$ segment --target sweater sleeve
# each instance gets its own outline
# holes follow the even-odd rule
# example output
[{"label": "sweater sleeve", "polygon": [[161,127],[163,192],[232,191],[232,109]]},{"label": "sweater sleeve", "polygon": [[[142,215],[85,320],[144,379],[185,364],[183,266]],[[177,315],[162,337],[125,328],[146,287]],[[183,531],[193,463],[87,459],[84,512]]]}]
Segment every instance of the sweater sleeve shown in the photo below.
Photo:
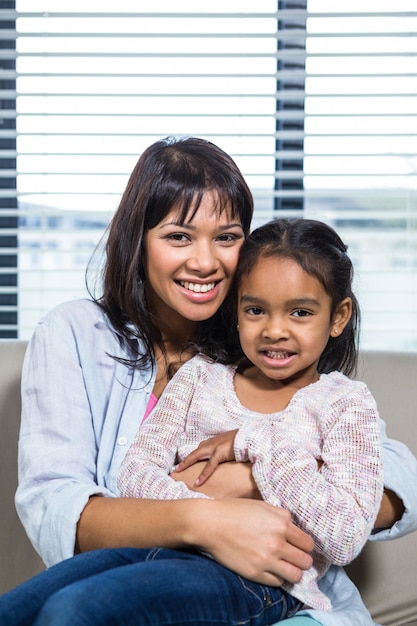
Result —
[{"label": "sweater sleeve", "polygon": [[291,512],[295,522],[315,538],[316,550],[338,566],[348,563],[360,552],[370,533],[380,505],[383,487],[381,463],[381,447],[376,405],[366,386],[361,384],[352,394],[340,397],[328,407],[333,413],[332,417],[326,416],[326,423],[331,424],[322,443],[321,459],[323,463],[318,472],[317,460],[307,446],[302,446],[289,435],[288,426],[277,420],[250,421],[242,427],[235,438],[235,452],[237,460],[242,460],[246,457],[253,463],[253,475],[264,500],[272,504],[286,508]]},{"label": "sweater sleeve", "polygon": [[175,464],[179,442],[185,430],[189,406],[198,383],[198,359],[194,358],[182,366],[168,385],[153,411],[140,427],[121,465],[118,478],[118,487],[121,496],[154,499],[166,499],[207,498],[204,494],[190,490],[184,482],[173,480],[169,475]]}]

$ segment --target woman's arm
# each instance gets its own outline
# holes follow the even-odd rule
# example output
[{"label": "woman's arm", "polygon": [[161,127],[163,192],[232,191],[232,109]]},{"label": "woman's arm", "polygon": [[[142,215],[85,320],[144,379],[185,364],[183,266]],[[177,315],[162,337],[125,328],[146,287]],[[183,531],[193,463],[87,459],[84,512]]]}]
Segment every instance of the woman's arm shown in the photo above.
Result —
[{"label": "woman's arm", "polygon": [[381,426],[383,449],[384,480],[386,492],[389,500],[383,498],[383,516],[377,518],[374,531],[371,536],[371,540],[384,540],[397,538],[417,530],[417,459],[403,443],[386,437],[384,421],[380,421]]},{"label": "woman's arm", "polygon": [[389,489],[385,488],[381,502],[380,508],[374,525],[374,529],[384,529],[391,528],[395,523],[401,519],[404,513],[405,509],[403,502],[396,493]]},{"label": "woman's arm", "polygon": [[262,502],[247,499],[158,501],[129,498],[116,498],[92,497],[82,513],[77,528],[77,551],[86,551],[98,548],[124,546],[149,547],[157,545],[174,548],[195,547],[205,550],[221,563],[245,577],[263,584],[278,585],[284,580],[295,583],[299,580],[303,571],[311,567],[312,561],[310,554],[313,544],[311,538],[295,526],[286,511]]}]

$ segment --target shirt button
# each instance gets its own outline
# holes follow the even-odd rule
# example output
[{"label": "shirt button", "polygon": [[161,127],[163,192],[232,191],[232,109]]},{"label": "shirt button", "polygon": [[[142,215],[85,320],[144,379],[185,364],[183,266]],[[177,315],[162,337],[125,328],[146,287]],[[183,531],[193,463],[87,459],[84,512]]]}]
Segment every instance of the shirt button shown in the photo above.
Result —
[{"label": "shirt button", "polygon": [[125,437],[119,437],[118,441],[118,445],[123,446],[125,446],[127,443],[127,438]]}]

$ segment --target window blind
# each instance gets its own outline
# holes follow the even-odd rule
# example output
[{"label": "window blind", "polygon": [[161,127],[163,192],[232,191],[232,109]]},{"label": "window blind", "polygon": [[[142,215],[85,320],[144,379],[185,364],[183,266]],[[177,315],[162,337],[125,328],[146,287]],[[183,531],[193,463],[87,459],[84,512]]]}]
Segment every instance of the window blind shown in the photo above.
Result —
[{"label": "window blind", "polygon": [[17,326],[17,303],[18,299],[17,288],[18,281],[17,268],[17,231],[18,221],[17,217],[16,178],[16,118],[15,43],[15,19],[13,14],[0,17],[0,337],[8,338],[16,336],[15,330]]},{"label": "window blind", "polygon": [[363,312],[362,347],[417,350],[416,211],[416,11],[411,0],[399,0],[394,7],[385,0],[342,3],[320,0],[278,2],[264,0],[255,7],[251,1],[224,0],[206,5],[193,2],[122,0],[117,4],[107,2],[44,0],[41,10],[30,0],[16,0],[16,6],[1,9],[4,37],[10,43],[9,60],[17,66],[6,70],[9,80],[16,80],[16,89],[3,90],[3,98],[15,98],[17,108],[7,116],[17,127],[8,131],[17,148],[8,154],[17,157],[17,168],[9,167],[8,179],[17,181],[14,195],[8,191],[8,215],[19,223],[6,234],[18,237],[17,267],[18,322],[2,328],[27,338],[41,315],[57,302],[84,295],[84,269],[92,251],[114,211],[135,161],[146,146],[165,135],[198,135],[214,141],[234,157],[254,192],[256,211],[254,226],[278,214],[313,216],[333,224],[347,242],[356,267],[357,289]]},{"label": "window blind", "polygon": [[291,178],[292,172],[276,172],[276,159],[285,147],[277,145],[277,134],[281,140],[289,131],[276,129],[280,121],[284,123],[294,114],[277,106],[277,99],[289,103],[294,96],[285,84],[291,74],[285,63],[293,54],[290,42],[298,39],[305,45],[305,11],[302,29],[294,31],[288,28],[300,11],[278,7],[276,0],[264,0],[256,13],[251,2],[212,2],[209,7],[189,0],[175,3],[120,0],[115,11],[114,2],[44,2],[40,12],[29,0],[16,1],[17,156],[17,188],[19,224],[19,336],[31,333],[36,318],[58,301],[80,296],[84,288],[84,270],[92,251],[114,211],[132,169],[140,153],[152,142],[167,135],[198,135],[214,141],[234,157],[254,192],[259,222],[272,216],[276,196],[286,196],[286,191],[275,182]]},{"label": "window blind", "polygon": [[304,161],[303,172],[305,203],[305,215],[319,218],[334,225],[348,245],[357,276],[356,287],[362,310],[362,346],[374,349],[417,350],[417,57],[417,7],[412,0],[395,2],[363,0],[337,4],[328,0],[309,0],[307,6]]}]

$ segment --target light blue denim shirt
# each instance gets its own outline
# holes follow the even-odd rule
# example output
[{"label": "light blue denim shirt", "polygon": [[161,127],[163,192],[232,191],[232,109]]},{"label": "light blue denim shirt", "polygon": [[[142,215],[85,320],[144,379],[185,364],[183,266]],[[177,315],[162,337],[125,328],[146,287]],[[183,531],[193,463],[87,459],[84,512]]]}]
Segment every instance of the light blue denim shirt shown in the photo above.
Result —
[{"label": "light blue denim shirt", "polygon": [[[48,566],[73,555],[77,520],[91,495],[97,494],[117,498],[117,477],[120,464],[141,423],[155,379],[150,367],[139,370],[127,366],[110,357],[128,358],[132,356],[128,343],[120,338],[98,306],[88,300],[76,300],[59,306],[47,314],[38,325],[27,349],[22,376],[22,420],[19,445],[19,485],[16,496],[17,512],[33,544]],[[385,425],[381,422],[383,434],[385,484],[402,498],[406,508],[404,516],[392,529],[375,534],[372,539],[396,538],[417,528],[417,461],[404,445],[386,438]],[[333,613],[307,612],[325,626],[368,626],[373,623],[354,586],[341,568],[332,566],[319,584],[331,599],[334,609]]]}]

